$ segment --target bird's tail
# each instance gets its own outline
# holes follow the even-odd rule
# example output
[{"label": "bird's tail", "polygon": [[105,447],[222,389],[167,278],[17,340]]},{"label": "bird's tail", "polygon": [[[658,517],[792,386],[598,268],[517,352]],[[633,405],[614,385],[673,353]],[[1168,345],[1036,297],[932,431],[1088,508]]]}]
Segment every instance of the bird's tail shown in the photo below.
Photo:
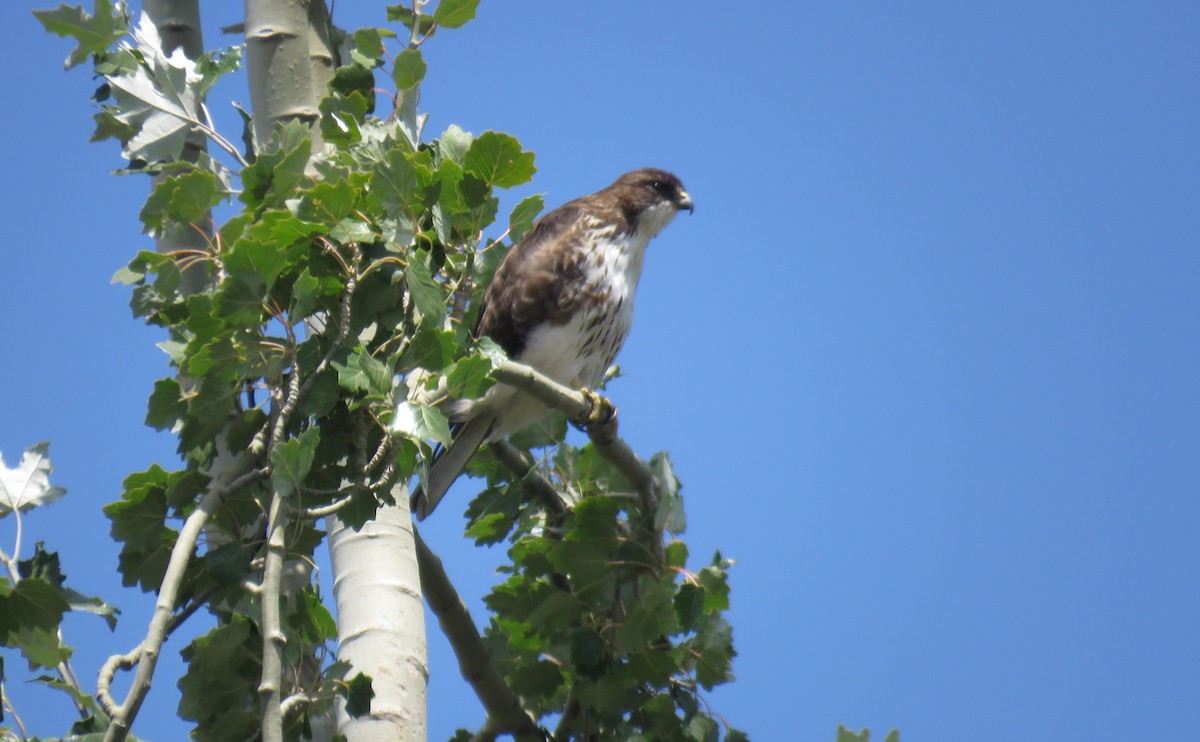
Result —
[{"label": "bird's tail", "polygon": [[496,418],[490,415],[480,415],[465,422],[456,430],[452,443],[440,451],[431,464],[424,486],[417,489],[413,494],[411,500],[411,510],[418,520],[424,520],[438,505],[473,455],[487,438],[496,422]]}]

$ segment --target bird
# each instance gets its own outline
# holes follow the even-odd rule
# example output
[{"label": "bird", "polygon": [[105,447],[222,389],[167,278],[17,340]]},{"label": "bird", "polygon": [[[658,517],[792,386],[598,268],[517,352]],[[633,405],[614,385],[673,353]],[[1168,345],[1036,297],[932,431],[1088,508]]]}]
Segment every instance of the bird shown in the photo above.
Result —
[{"label": "bird", "polygon": [[[482,299],[472,337],[492,339],[512,360],[528,365],[561,384],[588,390],[599,383],[621,348],[632,324],[635,294],[649,241],[661,232],[681,210],[695,212],[692,200],[678,177],[662,169],[644,168],[623,174],[606,188],[566,203],[542,216],[501,261]],[[540,419],[549,409],[530,395],[497,383],[483,396],[452,416],[451,443],[435,451],[424,483],[413,490],[410,509],[419,521],[431,514],[477,450],[486,443],[498,440]]]}]

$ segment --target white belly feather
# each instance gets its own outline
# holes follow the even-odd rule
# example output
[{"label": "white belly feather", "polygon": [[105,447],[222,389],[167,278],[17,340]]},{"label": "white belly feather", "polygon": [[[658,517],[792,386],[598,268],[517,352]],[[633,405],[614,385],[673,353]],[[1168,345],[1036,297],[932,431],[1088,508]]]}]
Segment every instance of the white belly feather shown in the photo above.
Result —
[{"label": "white belly feather", "polygon": [[[640,276],[647,242],[662,226],[655,224],[658,229],[641,231],[621,239],[607,235],[597,238],[590,247],[585,284],[607,293],[605,302],[584,301],[568,322],[560,325],[547,323],[534,329],[528,336],[519,360],[562,384],[573,387],[592,387],[599,383],[623,344],[632,324],[635,293]],[[480,403],[496,416],[497,422],[489,439],[493,440],[513,432],[535,421],[547,412],[546,407],[529,396],[497,384]]]}]

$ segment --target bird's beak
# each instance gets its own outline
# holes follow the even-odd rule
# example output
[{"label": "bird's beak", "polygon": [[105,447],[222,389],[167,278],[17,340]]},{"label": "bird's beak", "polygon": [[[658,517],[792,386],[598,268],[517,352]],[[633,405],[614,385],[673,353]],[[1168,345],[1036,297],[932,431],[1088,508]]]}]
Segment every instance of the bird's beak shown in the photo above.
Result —
[{"label": "bird's beak", "polygon": [[687,209],[690,213],[694,213],[694,206],[691,198],[686,191],[681,191],[676,201],[676,206],[677,210]]}]

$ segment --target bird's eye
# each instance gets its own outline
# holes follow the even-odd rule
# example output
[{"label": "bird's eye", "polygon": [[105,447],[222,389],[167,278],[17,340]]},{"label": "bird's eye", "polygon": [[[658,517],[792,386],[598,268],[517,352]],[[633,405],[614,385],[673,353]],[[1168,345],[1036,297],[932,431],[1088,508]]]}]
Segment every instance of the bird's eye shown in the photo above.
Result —
[{"label": "bird's eye", "polygon": [[671,191],[670,184],[660,180],[655,180],[650,183],[651,188],[660,194],[669,195]]}]

